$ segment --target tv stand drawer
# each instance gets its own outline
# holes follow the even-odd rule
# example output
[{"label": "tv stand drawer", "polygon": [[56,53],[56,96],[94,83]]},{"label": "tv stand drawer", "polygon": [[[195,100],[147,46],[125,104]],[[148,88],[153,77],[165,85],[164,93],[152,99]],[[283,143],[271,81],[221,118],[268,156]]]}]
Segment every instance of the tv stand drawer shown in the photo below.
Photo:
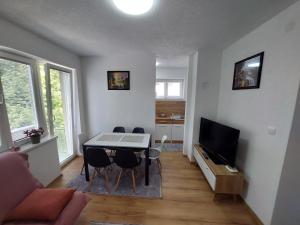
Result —
[{"label": "tv stand drawer", "polygon": [[194,157],[195,157],[197,162],[201,169],[209,184],[213,191],[215,191],[216,179],[216,177],[210,169],[206,163],[203,158],[198,151],[194,151]]}]

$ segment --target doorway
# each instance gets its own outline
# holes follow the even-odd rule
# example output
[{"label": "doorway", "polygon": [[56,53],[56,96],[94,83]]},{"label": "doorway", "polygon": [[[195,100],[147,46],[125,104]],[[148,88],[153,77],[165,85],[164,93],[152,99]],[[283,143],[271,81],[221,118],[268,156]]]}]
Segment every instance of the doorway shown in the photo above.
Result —
[{"label": "doorway", "polygon": [[186,85],[188,69],[188,56],[181,56],[183,57],[159,58],[156,59],[156,85],[155,89],[156,95],[156,101],[155,135],[155,142],[158,146],[163,135],[168,136],[165,146],[166,151],[182,151],[183,149],[185,119],[186,91]]}]

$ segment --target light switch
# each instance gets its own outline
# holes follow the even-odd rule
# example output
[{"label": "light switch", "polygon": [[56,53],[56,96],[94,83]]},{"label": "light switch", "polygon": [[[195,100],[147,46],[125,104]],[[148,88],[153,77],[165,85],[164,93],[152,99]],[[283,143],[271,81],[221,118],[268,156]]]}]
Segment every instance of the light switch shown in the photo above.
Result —
[{"label": "light switch", "polygon": [[274,135],[272,136],[276,135],[277,130],[276,127],[272,126],[269,126],[268,129],[268,134],[270,135]]}]

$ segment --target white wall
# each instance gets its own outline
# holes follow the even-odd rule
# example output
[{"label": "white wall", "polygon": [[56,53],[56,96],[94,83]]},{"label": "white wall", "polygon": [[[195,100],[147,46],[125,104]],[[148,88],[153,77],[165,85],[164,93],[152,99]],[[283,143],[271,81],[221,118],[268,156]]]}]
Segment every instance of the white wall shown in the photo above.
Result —
[{"label": "white wall", "polygon": [[300,181],[299,177],[300,165],[300,156],[299,151],[300,141],[299,137],[300,131],[300,92],[299,90],[296,106],[294,118],[292,123],[292,127],[288,144],[282,172],[276,200],[272,220],[272,225],[299,225],[300,217],[300,205],[299,201],[300,197]]},{"label": "white wall", "polygon": [[59,64],[73,68],[80,69],[80,64],[79,57],[72,53],[44,39],[24,29],[2,19],[0,19],[0,29],[1,33],[0,38],[0,46],[3,46],[11,48],[30,54],[40,57]]},{"label": "white wall", "polygon": [[[218,112],[218,117],[219,121],[237,128],[241,130],[240,145],[238,153],[237,164],[245,173],[247,183],[244,194],[244,198],[249,205],[266,225],[270,224],[282,167],[287,145],[295,104],[298,88],[300,72],[300,1],[293,5],[247,35],[223,51]],[[234,67],[234,63],[242,59],[262,51],[265,51],[265,56],[260,89],[248,90],[232,91],[232,84]],[[268,135],[268,126],[273,126],[277,128],[277,134],[274,136]]]},{"label": "white wall", "polygon": [[[84,77],[83,87],[84,93],[84,100],[86,112],[86,119],[88,135],[92,136],[102,131],[111,132],[114,126],[124,126],[129,132],[136,126],[144,127],[149,132],[154,132],[155,123],[155,55],[150,54],[130,52],[100,57],[82,57],[82,70]],[[107,89],[107,70],[130,70],[130,91],[116,91]]]},{"label": "white wall", "polygon": [[200,118],[203,117],[215,120],[217,116],[218,105],[219,91],[220,72],[220,68],[222,57],[221,51],[213,49],[203,49],[198,51],[197,81],[196,82],[197,85],[196,90],[195,115],[193,123],[194,126],[193,139],[194,144],[199,142]]},{"label": "white wall", "polygon": [[209,118],[213,120],[217,117],[219,90],[220,72],[220,68],[222,56],[220,51],[212,49],[201,49],[203,50],[198,50],[197,54],[190,56],[189,63],[189,67],[187,85],[188,83],[187,104],[186,109],[188,113],[186,117],[185,134],[184,151],[188,156],[190,160],[193,160],[193,144],[198,144],[199,142],[200,118],[203,117]]},{"label": "white wall", "polygon": [[187,68],[168,67],[167,67],[156,67],[156,79],[181,79],[185,80],[187,78],[187,74],[188,72]]},{"label": "white wall", "polygon": [[186,106],[185,113],[186,111],[185,119],[184,138],[183,153],[188,156],[189,160],[193,160],[192,153],[193,155],[193,143],[194,145],[193,139],[194,117],[195,111],[196,91],[197,71],[198,61],[198,52],[195,53],[189,56],[189,60],[188,73],[186,83],[187,91],[186,102]]}]

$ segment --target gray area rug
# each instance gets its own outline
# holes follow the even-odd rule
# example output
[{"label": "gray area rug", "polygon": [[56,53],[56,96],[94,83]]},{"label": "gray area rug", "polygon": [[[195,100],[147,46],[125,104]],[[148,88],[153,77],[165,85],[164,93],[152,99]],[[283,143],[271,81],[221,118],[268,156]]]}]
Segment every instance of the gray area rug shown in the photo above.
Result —
[{"label": "gray area rug", "polygon": [[[169,152],[173,152],[182,151],[183,149],[183,144],[179,144],[165,143],[164,145],[164,149],[163,151]],[[154,147],[159,147],[160,145],[160,143],[155,143]]]},{"label": "gray area rug", "polygon": [[[144,161],[138,168],[138,175],[136,179],[136,193],[133,192],[132,188],[132,184],[131,177],[124,175],[121,179],[119,187],[117,191],[115,191],[115,185],[116,177],[119,173],[120,169],[117,165],[113,164],[111,169],[108,175],[109,176],[110,188],[111,192],[110,193],[105,189],[103,177],[96,176],[94,180],[90,191],[89,188],[89,183],[85,179],[85,175],[79,175],[68,183],[67,186],[78,190],[84,192],[89,192],[97,194],[113,195],[118,196],[129,196],[151,198],[162,198],[161,183],[161,179],[157,165],[155,161],[151,163],[149,170],[150,182],[149,186],[145,186],[144,179]],[[90,168],[90,177],[94,169]]]},{"label": "gray area rug", "polygon": [[111,223],[105,223],[92,221],[91,220],[90,225],[134,225],[132,224],[123,224],[117,223],[119,224]]}]

